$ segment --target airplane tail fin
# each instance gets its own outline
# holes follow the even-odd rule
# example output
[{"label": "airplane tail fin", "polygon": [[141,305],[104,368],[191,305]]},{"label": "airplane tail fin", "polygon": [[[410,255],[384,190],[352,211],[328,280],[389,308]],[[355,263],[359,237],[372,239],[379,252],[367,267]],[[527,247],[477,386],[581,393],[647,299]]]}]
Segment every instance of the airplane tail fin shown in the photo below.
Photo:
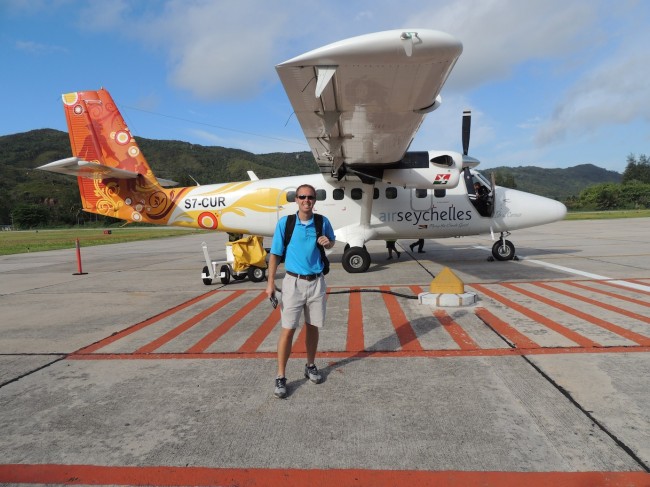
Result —
[{"label": "airplane tail fin", "polygon": [[[169,202],[178,192],[169,193],[161,186],[174,186],[175,182],[156,178],[139,148],[110,94],[104,88],[96,91],[86,91],[69,93],[62,96],[73,156],[43,166],[38,169],[77,176],[84,210],[132,221],[164,220],[171,208]],[[145,214],[141,213],[146,208]]]}]

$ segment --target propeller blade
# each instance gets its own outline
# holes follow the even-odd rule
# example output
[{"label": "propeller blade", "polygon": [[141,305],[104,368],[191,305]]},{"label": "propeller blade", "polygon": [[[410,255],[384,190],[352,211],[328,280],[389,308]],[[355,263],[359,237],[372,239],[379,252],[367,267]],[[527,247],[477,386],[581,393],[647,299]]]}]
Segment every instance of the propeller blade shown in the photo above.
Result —
[{"label": "propeller blade", "polygon": [[470,137],[471,123],[471,111],[466,109],[463,113],[462,130],[463,155],[467,155],[468,153]]}]

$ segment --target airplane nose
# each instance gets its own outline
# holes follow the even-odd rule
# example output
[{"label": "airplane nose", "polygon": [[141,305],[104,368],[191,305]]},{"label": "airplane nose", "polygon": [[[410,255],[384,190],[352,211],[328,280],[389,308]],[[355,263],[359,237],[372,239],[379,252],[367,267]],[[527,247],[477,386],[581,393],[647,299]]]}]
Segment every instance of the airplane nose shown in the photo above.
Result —
[{"label": "airplane nose", "polygon": [[552,200],[548,200],[553,202],[555,205],[549,205],[549,213],[555,216],[553,221],[558,221],[564,219],[567,213],[567,208],[563,203]]},{"label": "airplane nose", "polygon": [[503,216],[502,222],[511,229],[522,228],[550,223],[564,219],[567,212],[566,206],[560,202],[552,199],[511,189],[505,188],[502,194],[503,198],[501,202],[503,206],[499,212],[498,210],[500,205],[497,197],[497,210],[495,213],[495,217]]}]

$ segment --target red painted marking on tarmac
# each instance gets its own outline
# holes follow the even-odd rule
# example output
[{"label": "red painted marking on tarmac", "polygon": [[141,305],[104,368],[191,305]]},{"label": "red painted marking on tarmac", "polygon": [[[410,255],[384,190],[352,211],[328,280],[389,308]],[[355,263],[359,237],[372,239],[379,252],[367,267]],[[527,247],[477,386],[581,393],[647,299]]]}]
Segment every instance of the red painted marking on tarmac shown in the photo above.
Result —
[{"label": "red painted marking on tarmac", "polygon": [[640,279],[629,279],[628,282],[636,283],[637,284],[646,286],[650,285],[649,283],[644,280]]},{"label": "red painted marking on tarmac", "polygon": [[552,485],[559,487],[590,486],[608,486],[647,487],[650,482],[650,474],[641,471],[631,472],[516,472],[472,471],[375,470],[349,469],[287,469],[229,468],[154,466],[150,467],[122,466],[10,464],[0,466],[0,482],[78,485],[140,485],[163,486],[230,486],[237,485],[275,487],[323,487],[335,485],[339,487],[359,487],[363,486],[384,487],[438,486],[465,487],[541,487]]},{"label": "red painted marking on tarmac", "polygon": [[[450,317],[446,311],[440,309],[436,309],[433,314],[447,332],[460,348],[462,350],[474,350],[480,348],[476,342],[467,334],[463,328]],[[478,316],[478,309],[477,314]]]},{"label": "red painted marking on tarmac", "polygon": [[650,302],[646,301],[643,301],[628,297],[620,294],[612,293],[592,287],[573,281],[559,281],[559,282],[593,292],[611,297],[617,299],[622,300],[636,304],[641,306],[650,307]]},{"label": "red painted marking on tarmac", "polygon": [[[645,353],[650,352],[650,347],[632,346],[613,346],[611,347],[550,347],[530,349],[520,348],[487,349],[469,350],[432,350],[410,351],[398,350],[394,351],[326,352],[319,352],[319,357],[344,359],[355,358],[412,358],[416,357],[427,358],[468,357],[487,357],[533,355],[570,354],[625,353]],[[119,354],[72,354],[65,359],[69,360],[156,360],[235,359],[268,359],[277,357],[276,352],[258,352],[247,354],[232,352],[222,353],[162,353],[140,354],[125,353]],[[306,358],[306,353],[292,353],[293,358]]]},{"label": "red painted marking on tarmac", "polygon": [[195,325],[220,309],[224,306],[242,295],[246,291],[240,290],[234,292],[229,296],[225,298],[189,319],[168,332],[159,337],[155,340],[139,348],[135,353],[150,353],[156,350],[175,338]]},{"label": "red painted marking on tarmac", "polygon": [[203,300],[219,292],[219,290],[213,290],[179,305],[169,309],[157,315],[117,333],[92,345],[85,347],[75,352],[83,354],[88,353],[92,353],[114,342],[140,330],[171,315]]},{"label": "red painted marking on tarmac", "polygon": [[187,350],[188,353],[199,353],[203,352],[211,345],[233,327],[267,297],[266,292],[261,292],[258,296],[236,312],[229,318],[214,329],[198,342]]},{"label": "red painted marking on tarmac", "polygon": [[538,348],[541,346],[504,321],[500,319],[484,308],[476,308],[476,315],[489,326],[495,330],[499,334],[506,338],[514,347],[530,349]]},{"label": "red painted marking on tarmac", "polygon": [[[569,306],[557,302],[535,293],[531,292],[509,283],[502,283],[501,285],[544,303],[555,308],[614,333],[638,344],[642,346],[646,346],[650,345],[650,338],[641,335],[619,326],[578,310]],[[574,294],[557,290],[556,292],[560,294]]]},{"label": "red painted marking on tarmac", "polygon": [[[417,338],[416,334],[405,315],[395,296],[385,293],[381,293],[387,309],[403,350],[414,351],[422,350],[422,347]],[[380,290],[385,291],[389,291],[389,286],[380,286]]]},{"label": "red painted marking on tarmac", "polygon": [[560,289],[550,285],[547,283],[540,282],[538,283],[532,283],[535,285],[551,291],[556,292],[561,294],[610,311],[632,318],[645,323],[650,324],[650,318],[627,310],[622,308],[607,304],[601,301],[596,300]]},{"label": "red painted marking on tarmac", "polygon": [[280,321],[281,317],[279,307],[272,310],[271,314],[269,316],[262,324],[247,340],[238,350],[239,353],[250,353],[255,352],[262,343],[268,336]]},{"label": "red painted marking on tarmac", "polygon": [[[625,286],[613,282],[607,281],[596,281],[603,284],[609,286],[628,291],[631,291],[648,295],[650,295],[649,291],[640,290],[638,289]],[[642,285],[646,285],[648,284],[642,283]],[[633,281],[628,281],[631,282],[635,282]],[[641,283],[636,283],[639,284]]]},{"label": "red painted marking on tarmac", "polygon": [[582,347],[598,347],[599,344],[577,333],[558,323],[547,318],[546,317],[512,301],[480,284],[473,284],[472,287],[520,313],[557,332]]},{"label": "red painted marking on tarmac", "polygon": [[[349,296],[349,301],[348,324],[346,346],[346,351],[361,351],[365,349],[365,340],[363,328],[363,318],[361,294],[358,292],[352,292]],[[350,288],[351,291],[359,291],[359,287]]]}]

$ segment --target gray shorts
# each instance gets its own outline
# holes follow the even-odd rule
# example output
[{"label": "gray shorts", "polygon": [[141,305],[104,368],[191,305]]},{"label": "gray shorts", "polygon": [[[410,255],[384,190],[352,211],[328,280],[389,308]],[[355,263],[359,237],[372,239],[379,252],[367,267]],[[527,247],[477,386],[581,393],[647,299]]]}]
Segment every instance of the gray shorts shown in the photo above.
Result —
[{"label": "gray shorts", "polygon": [[282,327],[288,329],[295,329],[299,327],[301,315],[304,309],[304,322],[320,328],[323,326],[325,320],[326,304],[326,283],[323,275],[313,281],[309,281],[286,274],[283,280],[281,305]]}]

